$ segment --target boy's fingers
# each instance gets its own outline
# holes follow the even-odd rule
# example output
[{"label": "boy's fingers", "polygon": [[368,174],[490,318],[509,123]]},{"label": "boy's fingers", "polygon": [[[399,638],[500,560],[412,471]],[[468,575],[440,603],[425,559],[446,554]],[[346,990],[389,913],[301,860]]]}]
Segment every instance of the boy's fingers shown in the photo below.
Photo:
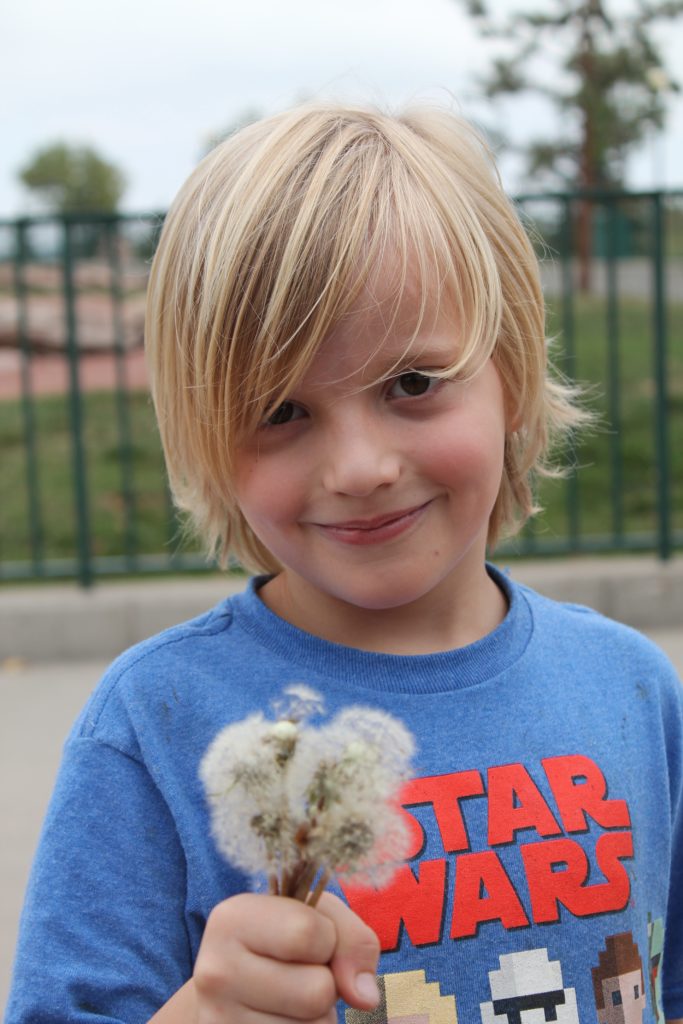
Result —
[{"label": "boy's fingers", "polygon": [[282,961],[316,964],[327,964],[334,954],[336,939],[336,927],[328,915],[321,915],[301,902],[279,896],[240,894],[218,905],[211,914],[213,927],[229,941],[236,939],[247,949],[258,955]]},{"label": "boy's fingers", "polygon": [[219,1002],[229,993],[230,1005],[251,1013],[294,1021],[319,1022],[335,1007],[337,999],[335,981],[328,965],[315,965],[283,962],[253,954],[241,960],[238,969],[224,964],[215,965],[214,978],[220,970],[220,980],[212,991],[211,978],[199,978],[196,983],[203,994]]},{"label": "boy's fingers", "polygon": [[380,950],[379,942],[374,932],[343,902],[331,894],[325,892],[318,903],[318,910],[333,922],[336,930],[337,940],[335,951],[330,963],[339,995],[348,1004],[359,1009],[372,1009],[379,1003],[379,991],[376,980],[376,973]]},{"label": "boy's fingers", "polygon": [[[290,964],[329,965],[337,995],[352,1007],[365,1010],[374,1008],[379,1000],[376,971],[380,951],[377,936],[351,909],[335,896],[325,892],[315,910],[298,901],[276,896],[245,894],[233,897],[215,907],[209,918],[205,936],[212,936],[204,955],[200,952],[195,973],[198,986],[214,987],[216,978],[229,989],[240,992],[245,972],[263,957]],[[324,991],[301,1016],[316,1019],[326,997]],[[253,964],[248,960],[249,954],[258,958]],[[247,953],[247,960],[242,959],[240,948]],[[228,977],[236,970],[240,977]]]}]

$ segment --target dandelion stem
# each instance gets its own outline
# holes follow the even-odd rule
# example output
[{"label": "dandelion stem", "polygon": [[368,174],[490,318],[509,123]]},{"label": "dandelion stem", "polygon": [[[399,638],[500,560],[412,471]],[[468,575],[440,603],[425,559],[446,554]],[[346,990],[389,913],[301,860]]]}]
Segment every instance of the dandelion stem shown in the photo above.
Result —
[{"label": "dandelion stem", "polygon": [[331,877],[330,872],[324,868],[314,888],[305,902],[312,907],[316,907],[322,894],[326,887]]},{"label": "dandelion stem", "polygon": [[294,898],[300,900],[305,901],[313,883],[316,875],[319,869],[319,865],[314,862],[309,862],[305,867],[300,877],[293,894]]},{"label": "dandelion stem", "polygon": [[300,885],[302,876],[305,872],[309,862],[299,859],[292,868],[289,873],[288,878],[287,888],[283,890],[283,894],[292,898],[297,898],[296,895]]}]

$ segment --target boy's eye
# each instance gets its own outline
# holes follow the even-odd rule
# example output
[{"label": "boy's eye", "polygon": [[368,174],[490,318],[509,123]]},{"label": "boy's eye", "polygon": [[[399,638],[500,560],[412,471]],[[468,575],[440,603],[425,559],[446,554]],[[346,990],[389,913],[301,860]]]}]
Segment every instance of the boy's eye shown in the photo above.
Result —
[{"label": "boy's eye", "polygon": [[289,401],[285,401],[275,408],[265,420],[266,426],[276,426],[286,424],[300,418],[303,414],[303,410],[293,402]]},{"label": "boy's eye", "polygon": [[395,378],[390,387],[389,394],[393,397],[418,397],[428,392],[441,382],[441,378],[436,377],[419,371],[408,371]]}]

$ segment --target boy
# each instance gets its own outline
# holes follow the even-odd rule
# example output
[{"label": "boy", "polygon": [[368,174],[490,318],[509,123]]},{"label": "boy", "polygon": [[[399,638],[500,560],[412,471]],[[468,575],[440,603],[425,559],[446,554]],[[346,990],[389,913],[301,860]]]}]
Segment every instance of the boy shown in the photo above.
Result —
[{"label": "boy", "polygon": [[[486,563],[486,547],[533,512],[529,473],[542,471],[550,437],[580,422],[571,390],[547,374],[543,307],[534,255],[482,144],[456,117],[428,109],[394,117],[348,108],[305,107],[249,127],[214,151],[188,180],[167,219],[150,280],[147,331],[154,397],[173,493],[223,565],[232,553],[258,574],[246,593],[128,652],[112,666],[71,734],[28,893],[9,1020],[254,1022],[335,1020],[337,1010],[345,1021],[467,1022],[619,1021],[683,1019],[683,926],[680,915],[683,811],[683,700],[670,664],[643,638],[584,609],[555,604],[515,584]],[[223,725],[269,705],[287,683],[302,680],[324,694],[330,712],[352,702],[390,709],[415,733],[419,754],[416,776],[401,793],[414,841],[410,859],[384,891],[351,887],[322,899],[319,910],[258,892],[214,850],[196,771],[207,745]],[[645,961],[652,922],[663,931],[663,1007],[604,978],[613,1005],[596,1008],[592,973],[603,951],[624,934]]]}]

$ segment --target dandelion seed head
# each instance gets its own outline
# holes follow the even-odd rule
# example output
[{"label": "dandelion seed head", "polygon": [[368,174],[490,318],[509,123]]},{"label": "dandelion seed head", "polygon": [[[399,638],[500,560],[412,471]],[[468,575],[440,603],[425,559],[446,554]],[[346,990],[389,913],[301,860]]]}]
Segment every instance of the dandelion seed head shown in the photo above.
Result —
[{"label": "dandelion seed head", "polygon": [[259,713],[224,728],[209,747],[199,768],[211,813],[212,831],[220,852],[236,866],[251,873],[268,875],[275,890],[298,895],[305,890],[311,868],[375,884],[386,881],[410,851],[410,832],[396,798],[401,784],[409,776],[413,742],[408,730],[392,716],[366,707],[347,708],[320,729],[307,725],[307,719],[323,710],[322,698],[307,686],[288,686],[281,700],[272,704],[278,720],[267,720]]},{"label": "dandelion seed head", "polygon": [[354,706],[343,710],[334,718],[334,723],[342,734],[350,734],[356,741],[368,743],[373,748],[380,751],[383,759],[397,771],[406,770],[415,751],[414,739],[402,722],[385,712],[373,708]]},{"label": "dandelion seed head", "polygon": [[296,749],[299,733],[298,723],[282,719],[273,724],[264,740],[265,744],[270,744],[273,749],[273,755],[280,770],[284,770],[288,762],[293,756]]},{"label": "dandelion seed head", "polygon": [[211,814],[212,834],[221,853],[236,866],[253,873],[269,870],[276,848],[282,860],[290,860],[295,854],[290,825],[287,818],[282,766],[278,762],[279,745],[270,742],[273,725],[260,714],[255,714],[242,721],[227,726],[214,739],[201,762],[199,775],[204,786]]},{"label": "dandelion seed head", "polygon": [[287,824],[281,815],[272,812],[267,813],[257,813],[251,818],[250,825],[254,835],[263,841],[269,864],[276,860]]},{"label": "dandelion seed head", "polygon": [[376,753],[374,749],[369,747],[367,743],[359,740],[352,740],[345,749],[345,757],[350,760],[362,760],[368,756],[368,752],[372,754],[373,759],[376,759]]},{"label": "dandelion seed head", "polygon": [[336,822],[327,820],[325,827],[313,830],[308,845],[310,854],[336,871],[342,869],[347,865],[357,863],[370,852],[376,841],[374,829],[369,822],[360,816],[351,817],[345,816]]},{"label": "dandelion seed head", "polygon": [[306,853],[310,858],[325,864],[338,878],[352,880],[354,884],[385,885],[410,851],[410,834],[403,816],[398,807],[376,806],[373,815],[368,815],[367,810],[357,813],[341,812],[337,806],[324,819],[317,822],[307,840]]},{"label": "dandelion seed head", "polygon": [[[358,885],[369,885],[381,887],[387,884],[399,866],[403,863],[410,852],[410,833],[403,817],[398,809],[378,808],[374,822],[373,832],[374,842],[364,851],[358,850],[358,856],[354,857],[349,856],[334,869],[337,877],[343,880],[349,880]],[[351,846],[347,839],[346,848],[347,856],[351,851]]]},{"label": "dandelion seed head", "polygon": [[304,684],[297,683],[289,685],[284,689],[282,697],[271,704],[278,719],[285,719],[294,722],[305,722],[310,718],[323,713],[325,706],[323,698],[314,690]]},{"label": "dandelion seed head", "polygon": [[298,735],[299,730],[297,724],[292,721],[283,719],[276,722],[271,728],[270,735],[279,742],[286,743],[295,741]]}]

